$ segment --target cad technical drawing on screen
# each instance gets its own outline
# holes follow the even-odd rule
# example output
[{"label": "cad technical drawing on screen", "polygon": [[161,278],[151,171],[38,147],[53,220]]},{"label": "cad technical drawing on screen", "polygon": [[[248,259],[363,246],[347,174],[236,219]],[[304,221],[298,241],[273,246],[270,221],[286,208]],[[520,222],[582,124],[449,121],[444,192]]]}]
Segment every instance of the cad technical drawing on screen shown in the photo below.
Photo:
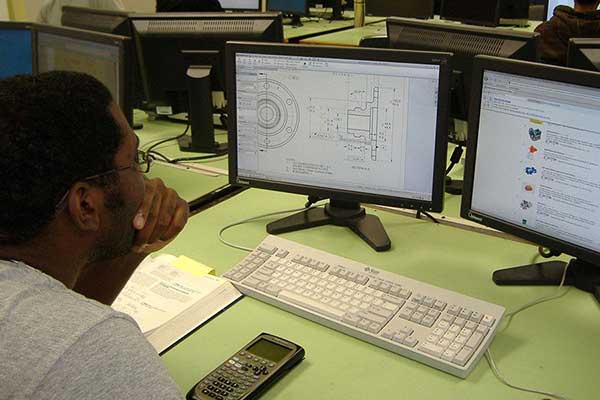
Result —
[{"label": "cad technical drawing on screen", "polygon": [[472,204],[472,209],[521,227],[595,251],[600,253],[600,106],[600,90],[567,83],[562,83],[486,70],[484,76]]},{"label": "cad technical drawing on screen", "polygon": [[239,53],[236,55],[238,155],[238,170],[241,177],[299,184],[309,186],[431,201],[434,168],[435,134],[426,134],[436,132],[437,98],[440,68],[436,65],[281,55]]}]

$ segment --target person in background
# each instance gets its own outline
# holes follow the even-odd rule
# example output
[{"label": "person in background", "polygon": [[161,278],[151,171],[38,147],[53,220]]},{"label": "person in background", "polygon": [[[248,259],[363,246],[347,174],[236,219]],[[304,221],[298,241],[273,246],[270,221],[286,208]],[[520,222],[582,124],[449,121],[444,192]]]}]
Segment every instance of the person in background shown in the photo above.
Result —
[{"label": "person in background", "polygon": [[120,11],[124,10],[124,6],[121,0],[45,0],[36,19],[36,22],[41,23],[61,26],[62,10],[62,6],[72,6],[83,7],[106,10],[116,11]]},{"label": "person in background", "polygon": [[156,0],[156,12],[223,12],[223,9],[220,4],[219,0]]},{"label": "person in background", "polygon": [[0,399],[115,400],[184,399],[157,354],[132,318],[109,307],[139,264],[148,254],[164,247],[183,229],[189,214],[187,203],[158,179],[144,178],[152,160],[138,149],[139,141],[105,86],[91,76],[74,72],[54,71],[32,76],[18,76],[0,80],[0,180],[4,183],[0,195],[0,366]]},{"label": "person in background", "polygon": [[597,9],[600,3],[600,0],[574,0],[574,8],[562,5],[556,7],[553,12],[553,17],[549,20],[541,24],[534,30],[540,34],[538,50],[542,61],[553,64],[562,65],[566,65],[567,61],[568,39],[582,37],[588,38],[600,37],[600,13]]}]

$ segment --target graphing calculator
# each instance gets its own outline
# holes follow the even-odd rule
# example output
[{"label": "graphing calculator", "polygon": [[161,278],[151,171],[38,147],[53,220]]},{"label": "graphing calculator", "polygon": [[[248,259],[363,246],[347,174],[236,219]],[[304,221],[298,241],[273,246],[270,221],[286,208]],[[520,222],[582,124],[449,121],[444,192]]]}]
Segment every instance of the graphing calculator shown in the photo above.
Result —
[{"label": "graphing calculator", "polygon": [[279,337],[266,333],[262,333],[229,358],[196,384],[188,393],[186,397],[189,400],[236,400],[240,399],[247,400],[256,399],[294,366],[304,359],[305,351],[301,346]]}]

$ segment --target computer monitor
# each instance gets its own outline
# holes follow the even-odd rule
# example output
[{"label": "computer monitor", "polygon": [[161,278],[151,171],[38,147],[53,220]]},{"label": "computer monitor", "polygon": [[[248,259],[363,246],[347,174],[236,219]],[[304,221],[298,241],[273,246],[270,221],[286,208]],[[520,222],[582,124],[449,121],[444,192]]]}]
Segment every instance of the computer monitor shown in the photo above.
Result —
[{"label": "computer monitor", "polygon": [[378,0],[369,0],[366,4],[366,11],[367,15],[376,16],[386,16],[384,17],[394,16],[412,18],[432,18],[434,14],[434,0],[404,0],[400,1]]},{"label": "computer monitor", "polygon": [[600,38],[573,38],[569,40],[567,63],[569,67],[599,72],[600,70]]},{"label": "computer monitor", "polygon": [[37,45],[37,68],[40,73],[55,70],[65,70],[86,73],[92,75],[104,84],[110,91],[114,100],[121,108],[127,119],[131,124],[133,116],[131,98],[133,89],[131,79],[132,74],[131,47],[131,40],[126,37],[64,27],[45,25],[36,25]]},{"label": "computer monitor", "polygon": [[500,12],[500,0],[442,0],[440,16],[443,19],[462,22],[475,25],[496,26],[499,24]]},{"label": "computer monitor", "polygon": [[62,11],[61,24],[65,26],[87,30],[131,37],[131,29],[129,21],[129,16],[134,14],[130,12],[113,10],[104,10],[84,7],[68,6],[63,6]]},{"label": "computer monitor", "polygon": [[562,5],[568,6],[572,8],[574,7],[574,0],[548,0],[547,5],[547,15],[546,20],[548,20],[553,17],[554,10],[557,6]]},{"label": "computer monitor", "polygon": [[291,17],[290,25],[301,26],[300,17],[309,15],[309,5],[307,0],[266,0],[266,11],[278,11],[282,12],[286,16]]},{"label": "computer monitor", "polygon": [[[596,293],[596,298],[600,301],[600,148],[600,74],[561,67],[488,57],[476,57],[473,73],[473,97],[465,178],[465,187],[461,208],[462,217],[507,233],[547,248],[558,254],[563,253],[576,257],[571,261],[567,282]],[[557,263],[529,266],[494,272],[494,280],[500,284],[516,283],[529,284],[558,284],[564,270],[564,263]]]},{"label": "computer monitor", "polygon": [[225,10],[242,11],[261,11],[261,0],[219,0],[222,8]]},{"label": "computer monitor", "polygon": [[214,138],[212,91],[225,91],[224,71],[226,65],[224,55],[225,43],[229,40],[249,40],[273,42],[283,42],[282,18],[280,13],[161,13],[157,14],[138,15],[131,18],[142,81],[146,96],[148,108],[155,110],[157,114],[170,115],[184,112],[188,113],[188,118],[192,133],[180,139],[180,148],[184,151],[219,153],[226,151],[226,145],[217,143]]},{"label": "computer monitor", "polygon": [[328,224],[348,226],[375,249],[381,251],[390,248],[390,241],[379,219],[366,213],[359,203],[368,203],[424,210],[440,211],[443,207],[444,166],[446,157],[450,68],[450,53],[397,51],[399,50],[245,43],[229,43],[227,48],[230,109],[229,152],[229,177],[232,184],[310,195],[309,199],[330,199],[326,208],[315,207],[267,225],[267,232],[275,234]]},{"label": "computer monitor", "polygon": [[0,79],[21,74],[31,74],[35,73],[35,36],[32,32],[32,25],[27,23],[0,21],[0,61]]},{"label": "computer monitor", "polygon": [[454,70],[452,89],[451,116],[461,120],[467,120],[471,81],[471,73],[473,57],[479,54],[534,61],[538,60],[537,49],[537,42],[539,34],[531,32],[522,32],[511,30],[502,30],[484,27],[463,26],[455,24],[448,24],[431,21],[418,21],[400,18],[387,18],[387,29],[390,47],[401,49],[445,51],[454,53],[452,61]]},{"label": "computer monitor", "polygon": [[504,25],[527,26],[529,22],[529,0],[500,0],[500,19],[499,24]]}]

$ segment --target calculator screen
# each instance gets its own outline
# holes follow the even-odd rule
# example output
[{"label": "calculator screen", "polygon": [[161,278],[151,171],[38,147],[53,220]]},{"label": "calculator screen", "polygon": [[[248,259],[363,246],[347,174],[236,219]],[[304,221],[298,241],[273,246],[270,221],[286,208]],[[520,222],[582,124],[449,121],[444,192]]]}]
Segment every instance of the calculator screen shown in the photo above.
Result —
[{"label": "calculator screen", "polygon": [[255,343],[248,348],[247,351],[255,355],[272,361],[277,362],[281,361],[284,357],[290,353],[290,349],[286,347],[282,346],[270,341],[263,339],[261,339]]}]

